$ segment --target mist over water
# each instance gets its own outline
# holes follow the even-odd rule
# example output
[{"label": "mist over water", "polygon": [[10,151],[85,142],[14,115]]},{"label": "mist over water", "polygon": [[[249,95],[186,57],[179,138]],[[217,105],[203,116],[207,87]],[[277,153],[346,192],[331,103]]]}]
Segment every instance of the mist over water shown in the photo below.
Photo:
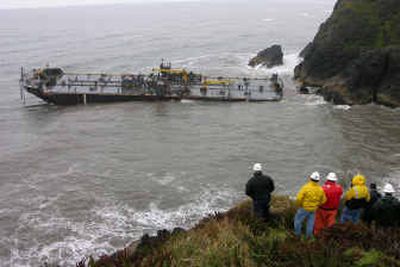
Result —
[{"label": "mist over water", "polygon": [[[330,105],[317,96],[297,96],[292,78],[293,67],[299,62],[297,54],[312,39],[320,24],[331,12],[333,1],[285,1],[161,3],[126,5],[0,11],[0,208],[0,262],[5,266],[33,266],[45,261],[55,262],[69,267],[86,255],[99,255],[115,251],[146,233],[153,233],[160,228],[190,227],[206,214],[227,209],[244,198],[244,185],[251,174],[251,163],[262,162],[266,170],[276,181],[278,193],[293,195],[304,182],[307,174],[316,169],[324,173],[334,171],[346,177],[359,170],[366,174],[369,181],[392,181],[397,188],[400,183],[400,110],[371,105],[350,107]],[[284,101],[277,103],[204,103],[200,102],[166,103],[126,103],[65,107],[56,107],[29,96],[25,106],[21,103],[18,86],[19,67],[40,67],[48,63],[59,66],[70,72],[148,72],[160,63],[161,57],[170,60],[174,65],[207,74],[263,77],[277,71],[285,81]],[[269,70],[247,68],[248,59],[262,49],[275,43],[282,44],[285,53],[284,66]]]}]

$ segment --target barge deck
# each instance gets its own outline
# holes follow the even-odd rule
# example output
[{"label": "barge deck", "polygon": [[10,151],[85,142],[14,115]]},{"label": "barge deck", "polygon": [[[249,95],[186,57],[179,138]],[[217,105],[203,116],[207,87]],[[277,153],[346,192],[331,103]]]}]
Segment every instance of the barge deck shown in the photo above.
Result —
[{"label": "barge deck", "polygon": [[25,91],[49,103],[60,105],[71,105],[95,103],[136,101],[179,101],[183,100],[206,101],[241,102],[281,101],[282,95],[283,83],[276,74],[268,78],[216,77],[208,77],[181,69],[173,69],[170,63],[163,63],[149,74],[137,74],[73,73],[64,72],[61,68],[52,68],[34,69],[28,72],[21,68],[20,90],[22,99]]}]

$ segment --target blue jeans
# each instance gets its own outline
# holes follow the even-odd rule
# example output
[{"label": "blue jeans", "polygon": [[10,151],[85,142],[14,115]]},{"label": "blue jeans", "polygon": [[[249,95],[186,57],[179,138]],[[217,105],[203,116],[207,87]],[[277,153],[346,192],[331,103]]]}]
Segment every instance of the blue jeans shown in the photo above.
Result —
[{"label": "blue jeans", "polygon": [[354,223],[355,224],[359,222],[361,213],[361,209],[350,209],[347,207],[345,207],[342,212],[341,219],[341,223],[344,223],[350,221]]},{"label": "blue jeans", "polygon": [[302,230],[302,225],[303,221],[307,219],[306,234],[307,237],[311,237],[313,236],[313,232],[315,219],[315,212],[311,212],[307,211],[302,208],[299,208],[295,216],[294,220],[294,224],[295,234],[300,237]]}]

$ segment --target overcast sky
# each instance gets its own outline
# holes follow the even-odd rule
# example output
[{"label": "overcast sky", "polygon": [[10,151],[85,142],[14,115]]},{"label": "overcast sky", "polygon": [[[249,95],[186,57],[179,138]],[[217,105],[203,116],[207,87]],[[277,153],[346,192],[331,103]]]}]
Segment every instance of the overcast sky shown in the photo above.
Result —
[{"label": "overcast sky", "polygon": [[31,8],[44,7],[67,6],[83,5],[104,4],[127,3],[150,2],[161,2],[184,1],[201,1],[199,0],[0,0],[0,9],[21,8]]}]

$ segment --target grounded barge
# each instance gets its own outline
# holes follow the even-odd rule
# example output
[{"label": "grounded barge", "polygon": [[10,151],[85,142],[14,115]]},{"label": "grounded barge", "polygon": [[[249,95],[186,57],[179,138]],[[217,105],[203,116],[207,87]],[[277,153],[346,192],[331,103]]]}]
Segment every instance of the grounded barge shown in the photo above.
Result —
[{"label": "grounded barge", "polygon": [[49,103],[60,105],[70,105],[94,103],[109,102],[138,101],[200,100],[207,101],[247,101],[251,102],[266,101],[278,101],[282,99],[283,84],[275,73],[271,78],[258,79],[231,77],[208,77],[181,69],[173,69],[170,63],[163,63],[151,73],[146,75],[140,74],[86,74],[66,73],[60,68],[51,68],[35,69],[26,73],[22,68],[20,81],[21,91],[21,97],[25,97],[22,92],[26,91]]}]

